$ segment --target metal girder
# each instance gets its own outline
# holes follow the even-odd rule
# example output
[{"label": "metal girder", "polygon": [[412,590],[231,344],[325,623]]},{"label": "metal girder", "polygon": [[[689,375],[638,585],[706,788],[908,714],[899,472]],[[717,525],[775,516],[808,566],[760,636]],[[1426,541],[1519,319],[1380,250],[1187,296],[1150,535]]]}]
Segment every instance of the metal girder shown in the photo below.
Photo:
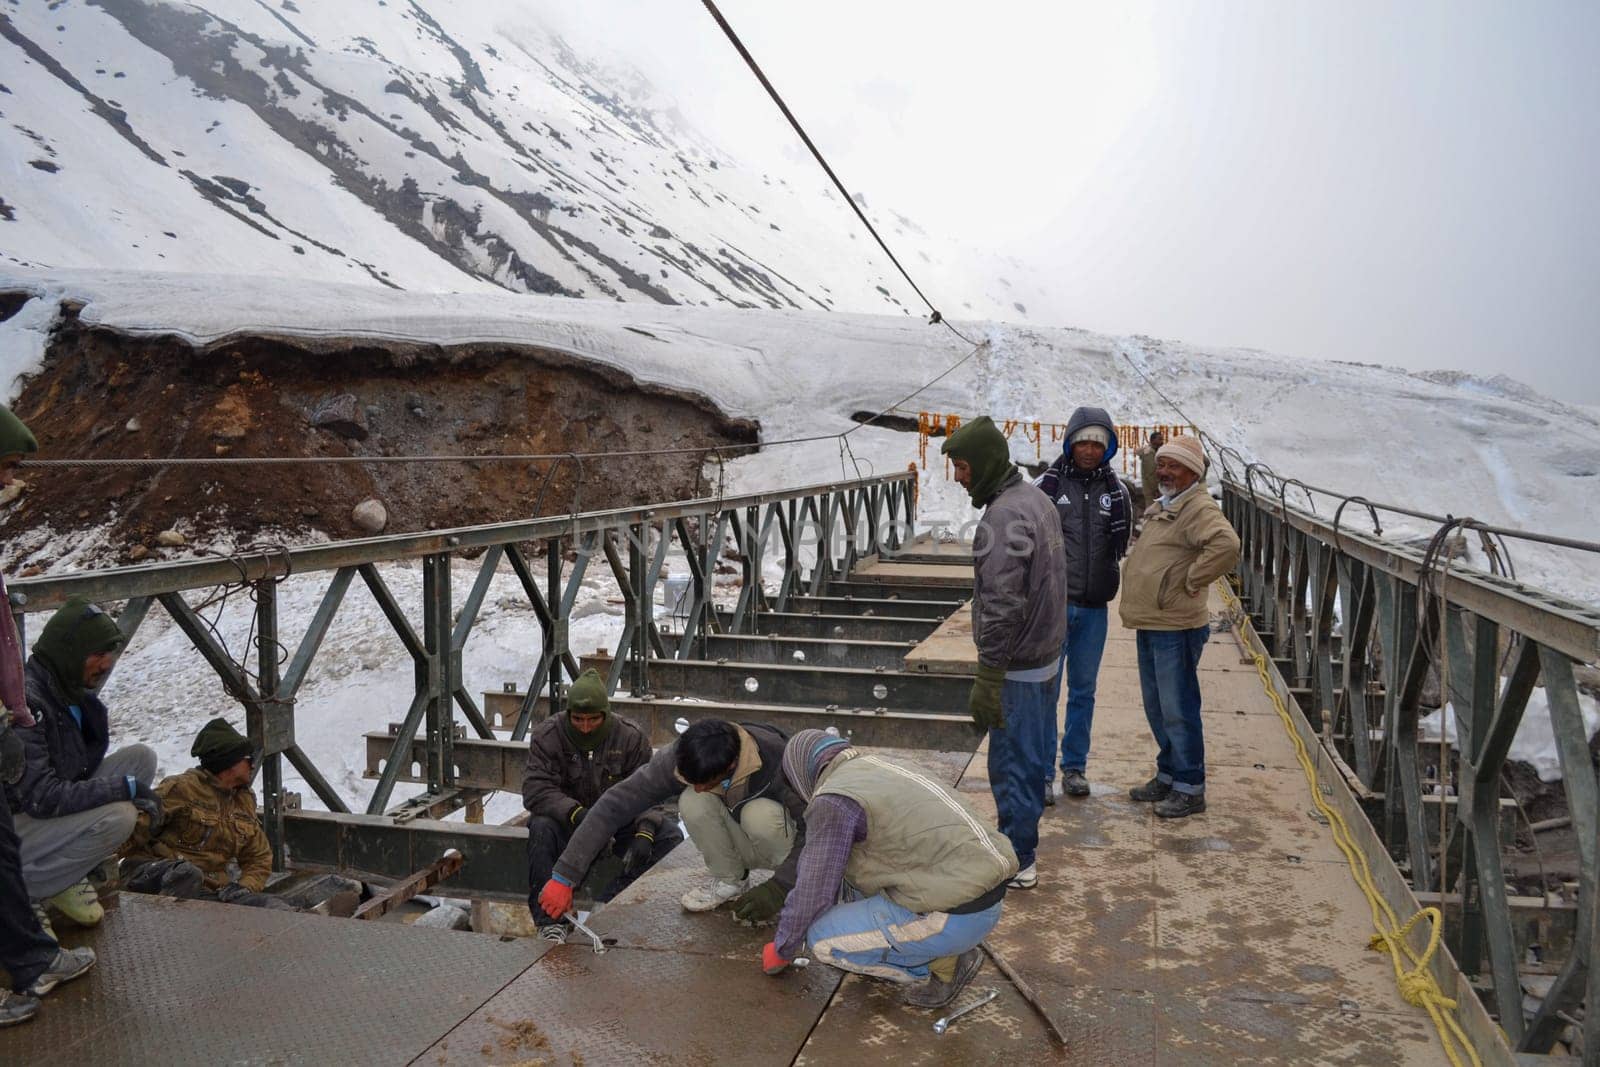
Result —
[{"label": "metal girder", "polygon": [[[1440,592],[1452,603],[1493,621],[1585,664],[1600,659],[1600,610],[1512,580],[1452,568],[1439,581]],[[1419,552],[1346,527],[1336,531],[1329,521],[1257,494],[1253,506],[1286,526],[1338,547],[1341,552],[1414,586],[1422,575],[1422,558]],[[1224,491],[1238,495],[1245,490],[1236,483],[1227,482]]]},{"label": "metal girder", "polygon": [[859,615],[942,620],[966,603],[959,599],[930,601],[857,597],[809,596],[791,597],[788,607],[790,613],[808,613],[838,615]]},{"label": "metal girder", "polygon": [[364,564],[422,557],[483,547],[569,538],[587,531],[602,531],[641,522],[655,522],[832,493],[875,484],[911,483],[917,476],[907,471],[879,477],[820,484],[772,492],[700,499],[407,534],[381,536],[293,548],[240,553],[224,559],[204,558],[22,579],[7,584],[11,591],[25,595],[28,613],[55,609],[74,595],[98,602],[157,595]]},{"label": "metal girder", "polygon": [[941,584],[919,584],[903,582],[893,582],[863,578],[846,578],[829,581],[824,591],[825,596],[862,599],[957,602],[969,599],[972,595],[972,582]]},{"label": "metal girder", "polygon": [[[932,634],[941,620],[919,618],[785,612],[764,612],[757,618],[755,625],[759,635],[878,641],[920,641]],[[719,621],[724,613],[718,612]]]},{"label": "metal girder", "polygon": [[706,654],[711,660],[831,667],[901,670],[904,657],[915,645],[916,641],[866,641],[787,637],[777,635],[728,634],[707,636],[704,645]]},{"label": "metal girder", "polygon": [[357,876],[403,879],[434,862],[447,850],[454,849],[462,855],[462,869],[451,880],[452,891],[473,897],[518,901],[527,900],[527,832],[525,828],[419,819],[399,822],[387,816],[300,811],[284,813],[284,835],[292,868],[330,870]]},{"label": "metal girder", "polygon": [[[768,704],[870,708],[923,711],[965,711],[970,687],[969,677],[881,670],[835,669],[801,666],[677,660],[656,662],[652,667],[652,679],[658,693],[731,702],[758,701]],[[584,659],[598,666],[609,663],[609,656]]]}]

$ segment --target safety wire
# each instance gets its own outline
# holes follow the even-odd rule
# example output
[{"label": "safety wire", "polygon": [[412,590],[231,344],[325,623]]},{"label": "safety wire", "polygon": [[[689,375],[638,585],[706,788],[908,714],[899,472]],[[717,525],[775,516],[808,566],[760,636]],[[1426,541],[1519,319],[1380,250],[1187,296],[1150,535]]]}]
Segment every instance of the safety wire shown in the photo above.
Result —
[{"label": "safety wire", "polygon": [[[1458,1002],[1444,995],[1429,967],[1440,946],[1443,922],[1440,908],[1424,907],[1403,924],[1376,885],[1366,855],[1354,837],[1342,814],[1323,799],[1311,758],[1278,691],[1272,683],[1269,660],[1257,650],[1252,621],[1224,580],[1216,584],[1235,621],[1238,633],[1253,660],[1263,688],[1283,724],[1308,783],[1315,807],[1328,822],[1336,845],[1344,855],[1356,881],[1367,900],[1376,934],[1369,939],[1369,949],[1388,951],[1400,993],[1407,1002],[1425,1009],[1439,1034],[1446,1055],[1453,1067],[1481,1066],[1481,1059],[1453,1014]],[[1425,918],[1431,927],[1426,948],[1418,954],[1407,939],[1415,926]],[[1462,1060],[1456,1046],[1467,1056]]]}]

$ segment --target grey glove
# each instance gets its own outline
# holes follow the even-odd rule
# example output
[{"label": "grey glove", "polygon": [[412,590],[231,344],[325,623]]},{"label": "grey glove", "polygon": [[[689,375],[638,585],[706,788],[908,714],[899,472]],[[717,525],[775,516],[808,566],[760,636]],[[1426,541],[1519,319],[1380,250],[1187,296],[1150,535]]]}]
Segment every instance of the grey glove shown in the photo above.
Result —
[{"label": "grey glove", "polygon": [[0,780],[9,785],[17,783],[22,777],[26,763],[24,746],[11,727],[0,728]]},{"label": "grey glove", "polygon": [[149,834],[153,837],[158,836],[164,823],[164,808],[160,797],[150,786],[137,782],[134,797],[131,802],[138,810],[149,817]]},{"label": "grey glove", "polygon": [[231,903],[240,898],[247,895],[251,892],[237,882],[231,882],[216,890],[216,895],[218,900],[225,903]]}]

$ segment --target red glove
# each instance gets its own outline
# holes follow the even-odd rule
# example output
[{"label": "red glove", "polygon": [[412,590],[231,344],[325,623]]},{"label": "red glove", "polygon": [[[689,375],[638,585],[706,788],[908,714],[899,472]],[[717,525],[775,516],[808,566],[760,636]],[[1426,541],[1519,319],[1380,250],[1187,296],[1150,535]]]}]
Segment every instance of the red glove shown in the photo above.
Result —
[{"label": "red glove", "polygon": [[539,896],[539,904],[548,916],[555,919],[560,919],[572,908],[573,888],[552,877],[544,886]]},{"label": "red glove", "polygon": [[778,953],[774,942],[768,942],[764,947],[762,953],[762,965],[764,973],[771,975],[779,974],[789,966],[790,961],[783,959]]}]

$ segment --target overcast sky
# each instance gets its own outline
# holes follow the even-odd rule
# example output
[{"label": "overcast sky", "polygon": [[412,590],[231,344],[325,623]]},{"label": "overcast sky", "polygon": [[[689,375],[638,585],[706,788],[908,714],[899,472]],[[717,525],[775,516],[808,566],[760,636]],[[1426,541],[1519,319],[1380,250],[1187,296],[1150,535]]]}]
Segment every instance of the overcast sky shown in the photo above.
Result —
[{"label": "overcast sky", "polygon": [[[1512,375],[1560,399],[1600,405],[1600,4],[1589,0],[1530,2],[1106,2],[834,0],[722,0],[718,3],[850,187],[934,231],[1033,263],[1055,298],[1043,316],[1069,326],[1271,350],[1283,354]],[[605,42],[639,65],[705,133],[755,169],[804,151],[695,0],[590,0],[562,15],[570,36]],[[936,302],[955,306],[960,294],[934,294]]]}]

